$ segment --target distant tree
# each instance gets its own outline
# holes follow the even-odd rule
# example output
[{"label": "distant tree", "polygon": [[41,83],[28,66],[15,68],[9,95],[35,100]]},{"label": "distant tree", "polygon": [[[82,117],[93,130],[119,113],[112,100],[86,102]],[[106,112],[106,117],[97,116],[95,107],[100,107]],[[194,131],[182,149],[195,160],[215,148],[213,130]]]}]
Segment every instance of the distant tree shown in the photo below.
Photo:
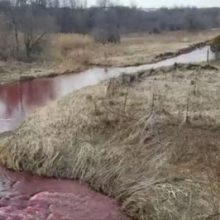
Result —
[{"label": "distant tree", "polygon": [[88,3],[87,0],[80,0],[79,3],[79,8],[84,9],[86,9],[88,7]]},{"label": "distant tree", "polygon": [[56,27],[54,21],[54,19],[45,11],[47,10],[39,9],[37,5],[36,7],[35,5],[30,5],[32,6],[27,6],[23,14],[20,18],[19,23],[20,21],[20,29],[22,33],[24,45],[25,46],[26,56],[29,60],[31,57],[32,53],[34,53],[36,49],[40,44],[42,40],[46,37],[48,33],[55,31]]},{"label": "distant tree", "polygon": [[12,55],[14,47],[12,37],[12,24],[10,18],[9,18],[3,14],[0,14],[0,59],[2,60],[6,60]]},{"label": "distant tree", "polygon": [[215,53],[219,55],[220,51],[220,35],[216,37],[216,39],[215,37],[211,43],[211,50]]},{"label": "distant tree", "polygon": [[[173,31],[180,30],[188,30],[190,31],[220,27],[220,8],[207,8],[203,9],[193,8],[163,8],[155,10],[150,10],[138,8],[132,2],[130,7],[121,6],[119,0],[96,0],[97,6],[87,8],[87,0],[0,0],[0,14],[4,14],[10,22],[10,26],[11,30],[13,49],[15,57],[19,58],[23,51],[24,46],[26,49],[26,56],[29,57],[35,52],[37,47],[46,37],[48,33],[52,32],[58,27],[60,31],[66,33],[73,32],[85,34],[92,34],[100,41],[115,42],[119,42],[120,34],[125,34],[133,32],[143,32],[158,33],[169,30]],[[6,29],[1,24],[0,31],[5,32]],[[117,4],[112,4],[112,1],[117,2]]]},{"label": "distant tree", "polygon": [[92,35],[96,41],[103,44],[110,43],[120,43],[120,35],[117,29],[107,29],[109,30],[105,29],[97,28],[92,31]]},{"label": "distant tree", "polygon": [[102,8],[106,8],[111,4],[110,1],[111,0],[97,0],[97,2],[96,2],[98,7]]},{"label": "distant tree", "polygon": [[47,4],[47,0],[32,0],[31,3],[32,4],[42,7],[46,8]]},{"label": "distant tree", "polygon": [[69,0],[69,2],[70,8],[74,9],[79,7],[81,4],[79,0]]},{"label": "distant tree", "polygon": [[[12,41],[11,44],[14,47],[13,50],[14,51],[13,56],[15,56],[17,59],[19,56],[19,38],[18,40],[19,27],[17,15],[18,7],[20,7],[24,4],[25,0],[16,0],[12,1],[8,0],[4,0],[0,1],[0,13],[1,13],[7,17],[7,24],[10,23],[11,27],[12,32],[13,30],[14,39],[9,39]],[[2,27],[4,30],[3,26]]]},{"label": "distant tree", "polygon": [[58,0],[48,0],[47,3],[48,7],[51,8],[59,9],[60,7],[60,1]]}]

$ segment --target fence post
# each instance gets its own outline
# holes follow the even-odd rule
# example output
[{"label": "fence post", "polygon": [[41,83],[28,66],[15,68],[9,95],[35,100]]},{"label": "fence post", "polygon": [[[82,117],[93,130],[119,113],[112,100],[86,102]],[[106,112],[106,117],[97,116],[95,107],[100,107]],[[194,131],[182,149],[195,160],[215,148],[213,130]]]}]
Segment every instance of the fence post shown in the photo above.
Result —
[{"label": "fence post", "polygon": [[207,54],[207,62],[209,65],[209,57],[210,51],[209,53],[209,49],[208,47]]}]

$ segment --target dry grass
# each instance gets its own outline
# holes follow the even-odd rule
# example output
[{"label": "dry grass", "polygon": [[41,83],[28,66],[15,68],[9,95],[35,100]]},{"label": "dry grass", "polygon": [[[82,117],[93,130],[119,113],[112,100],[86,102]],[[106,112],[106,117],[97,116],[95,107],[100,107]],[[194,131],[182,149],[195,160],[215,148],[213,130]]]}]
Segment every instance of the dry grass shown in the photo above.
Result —
[{"label": "dry grass", "polygon": [[91,37],[85,35],[71,34],[63,34],[51,35],[49,41],[49,47],[47,42],[44,48],[45,50],[43,55],[41,61],[30,64],[19,62],[0,62],[0,82],[2,83],[17,80],[21,77],[30,77],[47,76],[55,73],[58,74],[62,74],[68,72],[79,72],[88,68],[93,65],[110,66],[128,66],[148,63],[153,61],[155,57],[159,54],[167,52],[175,52],[190,45],[213,38],[219,34],[219,30],[206,30],[204,31],[191,33],[182,31],[178,32],[166,32],[157,35],[143,34],[134,34],[127,36],[122,36],[121,43],[119,44],[110,44],[104,45],[95,43]]},{"label": "dry grass", "polygon": [[[52,52],[50,56],[55,56],[55,59],[63,59],[70,58],[73,52],[77,51],[78,50],[86,50],[86,48],[89,48],[94,43],[92,39],[88,36],[87,35],[73,34],[57,34],[51,36],[51,44]],[[72,59],[74,58],[73,56]]]},{"label": "dry grass", "polygon": [[96,86],[86,88],[49,105],[29,117],[20,127],[3,145],[0,149],[0,161],[8,167],[17,170],[26,170],[43,175],[82,180],[90,184],[93,189],[104,193],[117,199],[127,214],[134,220],[160,220],[173,219],[177,220],[200,219],[217,219],[219,207],[219,192],[220,145],[219,128],[220,122],[219,93],[220,76],[218,71],[211,70],[198,67],[188,68],[184,67],[174,69],[164,69],[153,72],[140,73],[134,77],[125,76],[105,82]]},{"label": "dry grass", "polygon": [[50,36],[50,42],[49,46],[45,49],[45,54],[48,59],[50,59],[58,64],[64,66],[69,64],[70,68],[74,65],[82,66],[86,66],[89,65],[91,58],[91,53],[90,51],[94,44],[94,42],[92,38],[87,35],[73,34],[55,34]]},{"label": "dry grass", "polygon": [[[127,36],[122,36],[121,44],[115,45],[106,45],[105,48],[101,47],[96,47],[96,56],[93,56],[92,63],[99,65],[122,66],[126,66],[142,64],[148,63],[152,61],[158,54],[169,52],[175,52],[181,48],[185,48],[193,44],[211,39],[219,34],[219,30],[205,30],[207,31],[195,32],[193,33],[184,31],[170,32],[164,32],[161,34],[134,34]],[[105,54],[107,58],[106,60],[104,54]]]}]

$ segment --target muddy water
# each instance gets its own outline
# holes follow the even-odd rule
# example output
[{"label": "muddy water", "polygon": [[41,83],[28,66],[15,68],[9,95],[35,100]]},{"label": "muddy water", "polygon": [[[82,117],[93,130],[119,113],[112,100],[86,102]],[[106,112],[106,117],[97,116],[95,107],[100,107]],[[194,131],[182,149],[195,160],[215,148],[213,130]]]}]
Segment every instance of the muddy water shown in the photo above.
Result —
[{"label": "muddy water", "polygon": [[[10,219],[15,220],[26,219],[71,220],[115,220],[123,218],[119,209],[116,203],[110,199],[100,194],[91,191],[88,186],[77,182],[62,180],[47,179],[22,173],[15,173],[0,167],[0,219]],[[103,80],[121,75],[123,73],[129,74],[138,71],[161,67],[165,66],[169,66],[175,63],[196,63],[206,61],[209,47],[205,47],[193,51],[187,54],[182,55],[156,63],[134,67],[120,68],[111,68],[107,70],[102,68],[93,68],[81,73],[77,74],[62,76],[51,78],[43,78],[29,81],[6,85],[0,85],[0,133],[15,129],[25,118],[29,114],[39,107],[45,105],[51,101],[59,98],[73,91],[89,85],[93,85]],[[210,52],[210,60],[214,59],[214,55]]]}]

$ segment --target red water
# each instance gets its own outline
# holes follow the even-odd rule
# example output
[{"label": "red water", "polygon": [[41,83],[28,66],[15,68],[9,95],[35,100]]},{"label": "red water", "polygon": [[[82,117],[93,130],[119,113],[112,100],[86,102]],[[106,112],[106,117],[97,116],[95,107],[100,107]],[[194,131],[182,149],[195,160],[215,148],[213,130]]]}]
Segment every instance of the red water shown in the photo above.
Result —
[{"label": "red water", "polygon": [[63,220],[120,220],[125,219],[115,201],[105,196],[93,191],[85,184],[74,181],[63,180],[44,178],[24,173],[16,173],[5,169],[1,167],[0,170],[0,220]]},{"label": "red water", "polygon": [[103,73],[103,69],[91,69],[91,70],[78,74],[69,75],[51,78],[42,78],[29,81],[20,82],[12,84],[0,85],[0,133],[12,130],[16,128],[26,117],[26,116],[32,112],[37,108],[43,106],[49,102],[65,95],[75,90],[82,88],[82,87],[95,84],[102,80],[110,77],[111,75]]},{"label": "red water", "polygon": [[28,81],[21,83],[12,84],[6,85],[0,85],[0,132],[8,131],[14,129],[19,123],[23,121],[27,114],[31,112],[36,108],[45,105],[49,101],[54,99],[58,96],[55,89],[53,80],[47,79],[40,79],[35,81]]},{"label": "red water", "polygon": [[[125,219],[115,201],[99,193],[94,192],[85,184],[74,181],[61,180],[55,179],[42,178],[24,173],[18,173],[12,172],[0,167],[0,220],[117,220]],[[81,80],[72,80],[72,85],[67,76],[63,77],[33,80],[20,83],[5,85],[0,85],[0,133],[6,131],[12,130],[18,126],[25,118],[29,114],[35,109],[46,104],[50,101],[60,97],[73,90],[77,89],[82,86]],[[88,79],[87,84],[95,83],[95,81]],[[78,79],[75,75],[74,79]]]}]

